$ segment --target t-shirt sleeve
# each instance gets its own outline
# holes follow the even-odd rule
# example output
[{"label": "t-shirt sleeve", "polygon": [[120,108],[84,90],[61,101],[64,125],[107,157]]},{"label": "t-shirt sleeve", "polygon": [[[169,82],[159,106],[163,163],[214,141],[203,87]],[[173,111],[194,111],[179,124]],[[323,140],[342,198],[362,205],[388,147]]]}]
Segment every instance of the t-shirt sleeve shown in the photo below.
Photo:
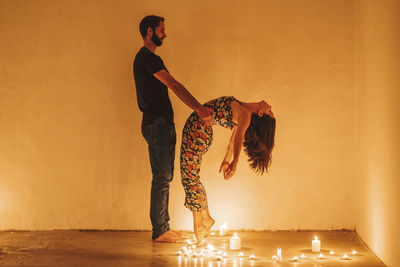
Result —
[{"label": "t-shirt sleeve", "polygon": [[145,62],[145,67],[148,72],[152,75],[157,72],[165,68],[161,60],[155,56],[148,56],[148,57]]}]

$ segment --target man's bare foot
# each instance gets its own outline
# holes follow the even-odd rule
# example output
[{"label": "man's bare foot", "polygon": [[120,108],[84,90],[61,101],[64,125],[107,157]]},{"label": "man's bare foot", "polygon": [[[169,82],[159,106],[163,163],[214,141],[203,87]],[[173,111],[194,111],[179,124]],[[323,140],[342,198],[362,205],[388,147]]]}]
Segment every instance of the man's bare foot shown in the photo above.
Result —
[{"label": "man's bare foot", "polygon": [[176,243],[182,243],[186,241],[181,237],[179,237],[171,232],[172,231],[168,231],[160,235],[156,240],[155,238],[154,242],[159,242]]},{"label": "man's bare foot", "polygon": [[215,224],[215,220],[210,217],[206,219],[204,219],[203,218],[202,223],[206,229],[206,236],[205,234],[206,238],[210,233],[210,231],[212,227]]},{"label": "man's bare foot", "polygon": [[168,231],[175,235],[181,238],[184,238],[182,234],[180,232],[170,229],[172,230]]}]

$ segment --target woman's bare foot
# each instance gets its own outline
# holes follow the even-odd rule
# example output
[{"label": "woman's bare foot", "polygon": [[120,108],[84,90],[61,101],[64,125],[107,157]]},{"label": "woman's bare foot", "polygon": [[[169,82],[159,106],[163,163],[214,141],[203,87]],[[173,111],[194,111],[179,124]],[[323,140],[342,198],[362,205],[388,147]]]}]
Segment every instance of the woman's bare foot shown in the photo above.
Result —
[{"label": "woman's bare foot", "polygon": [[203,218],[202,223],[206,229],[206,238],[210,233],[210,231],[212,227],[215,223],[215,220],[210,217],[206,218]]},{"label": "woman's bare foot", "polygon": [[202,244],[207,232],[206,226],[205,228],[202,224],[198,225],[195,225],[194,230],[195,235],[196,239],[196,244]]},{"label": "woman's bare foot", "polygon": [[154,242],[159,242],[176,243],[182,243],[186,241],[181,237],[177,236],[177,235],[172,233],[171,231],[167,231],[161,235],[156,239],[155,238]]},{"label": "woman's bare foot", "polygon": [[170,229],[172,230],[168,231],[175,235],[181,238],[184,238],[180,232]]}]

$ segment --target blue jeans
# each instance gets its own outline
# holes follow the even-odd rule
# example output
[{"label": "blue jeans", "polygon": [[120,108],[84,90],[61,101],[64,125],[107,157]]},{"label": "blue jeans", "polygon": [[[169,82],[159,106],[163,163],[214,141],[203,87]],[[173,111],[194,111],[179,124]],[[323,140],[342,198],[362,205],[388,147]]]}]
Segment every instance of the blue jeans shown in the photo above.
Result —
[{"label": "blue jeans", "polygon": [[152,172],[151,198],[150,215],[153,230],[152,239],[154,240],[164,233],[170,230],[169,223],[170,218],[169,217],[168,207],[169,201],[169,192],[170,184],[173,178],[176,140],[176,133],[174,123],[162,117],[158,117],[150,120],[143,119],[142,124],[142,134],[147,141]]}]

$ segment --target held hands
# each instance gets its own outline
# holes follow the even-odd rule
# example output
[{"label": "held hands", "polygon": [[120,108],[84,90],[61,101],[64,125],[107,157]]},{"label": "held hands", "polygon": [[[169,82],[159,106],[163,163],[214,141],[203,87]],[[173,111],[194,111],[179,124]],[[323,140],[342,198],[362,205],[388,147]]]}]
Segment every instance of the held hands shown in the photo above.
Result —
[{"label": "held hands", "polygon": [[212,109],[208,107],[206,107],[202,105],[196,111],[198,115],[204,122],[207,126],[212,126],[213,124],[213,119],[211,115]]},{"label": "held hands", "polygon": [[224,179],[227,180],[228,180],[235,174],[237,165],[237,161],[233,161],[233,162],[229,164],[227,161],[223,161],[220,167],[219,173],[221,173],[221,171],[223,171]]}]

